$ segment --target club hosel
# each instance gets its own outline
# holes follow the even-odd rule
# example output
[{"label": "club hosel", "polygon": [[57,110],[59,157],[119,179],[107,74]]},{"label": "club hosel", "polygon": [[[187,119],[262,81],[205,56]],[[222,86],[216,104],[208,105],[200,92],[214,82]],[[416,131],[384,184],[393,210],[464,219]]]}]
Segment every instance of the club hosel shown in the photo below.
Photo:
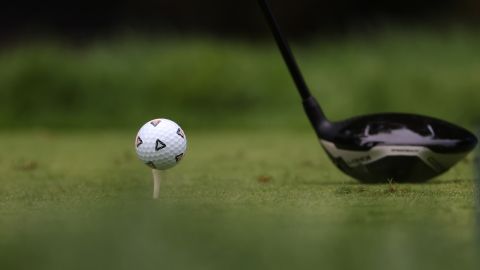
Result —
[{"label": "club hosel", "polygon": [[303,99],[303,106],[306,113],[318,137],[321,138],[325,137],[325,131],[330,125],[330,123],[326,118],[323,112],[316,99],[312,96]]}]

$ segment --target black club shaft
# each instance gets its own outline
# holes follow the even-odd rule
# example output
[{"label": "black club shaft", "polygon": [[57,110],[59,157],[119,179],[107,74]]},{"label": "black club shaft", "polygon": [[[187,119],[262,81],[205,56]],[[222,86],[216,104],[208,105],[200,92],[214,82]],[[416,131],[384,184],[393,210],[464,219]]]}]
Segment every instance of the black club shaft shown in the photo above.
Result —
[{"label": "black club shaft", "polygon": [[266,0],[258,0],[259,5],[260,5],[265,16],[267,20],[284,60],[286,63],[297,88],[303,100],[312,97],[308,87],[305,82],[294,56],[287,41],[281,32],[277,22],[272,13],[270,6]]}]

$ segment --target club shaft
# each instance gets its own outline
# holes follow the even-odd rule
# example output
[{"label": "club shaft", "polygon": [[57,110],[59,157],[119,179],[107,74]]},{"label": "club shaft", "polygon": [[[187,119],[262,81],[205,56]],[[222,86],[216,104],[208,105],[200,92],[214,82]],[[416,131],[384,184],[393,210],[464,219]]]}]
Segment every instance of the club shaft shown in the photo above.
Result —
[{"label": "club shaft", "polygon": [[304,109],[316,133],[319,138],[328,138],[331,130],[331,124],[327,119],[316,99],[312,96],[310,91],[307,86],[296,61],[286,39],[281,32],[279,27],[268,3],[267,0],[257,0],[267,20],[285,62],[295,83],[298,91],[301,96]]},{"label": "club shaft", "polygon": [[273,15],[272,11],[269,4],[268,4],[267,0],[258,0],[259,5],[260,5],[265,16],[267,20],[284,60],[286,63],[297,88],[303,100],[305,100],[312,96],[307,85],[300,70],[293,54],[287,41],[281,32],[277,22]]}]

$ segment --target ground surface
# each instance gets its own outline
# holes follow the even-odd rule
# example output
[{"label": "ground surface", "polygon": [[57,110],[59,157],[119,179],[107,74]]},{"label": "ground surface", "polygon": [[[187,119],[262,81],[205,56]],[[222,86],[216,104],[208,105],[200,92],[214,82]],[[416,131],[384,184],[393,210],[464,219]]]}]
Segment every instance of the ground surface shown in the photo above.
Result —
[{"label": "ground surface", "polygon": [[329,269],[333,267],[356,269],[477,269],[478,251],[475,245],[474,195],[471,157],[440,178],[426,184],[410,185],[361,185],[338,172],[328,160],[311,132],[253,131],[237,132],[187,133],[189,144],[188,154],[179,166],[165,174],[159,201],[151,200],[152,183],[150,171],[136,159],[133,147],[134,134],[118,132],[98,133],[18,132],[1,134],[2,149],[0,154],[0,269],[295,269],[304,268]]},{"label": "ground surface", "polygon": [[[290,78],[272,39],[255,41],[227,40],[204,37],[126,37],[77,46],[49,40],[14,44],[0,48],[0,269],[289,269],[311,268],[388,269],[479,269],[476,227],[471,157],[440,178],[426,184],[412,185],[362,185],[340,173],[327,159],[309,126]],[[392,111],[426,114],[471,128],[478,127],[480,91],[480,36],[476,30],[453,29],[438,32],[387,29],[383,32],[341,38],[291,42],[309,86],[330,118],[336,120],[364,114]],[[189,151],[181,165],[166,174],[160,199],[153,202],[150,170],[136,159],[133,149],[135,131],[145,121],[159,116],[174,119],[187,131]],[[98,132],[109,129],[124,130],[120,132]]]}]

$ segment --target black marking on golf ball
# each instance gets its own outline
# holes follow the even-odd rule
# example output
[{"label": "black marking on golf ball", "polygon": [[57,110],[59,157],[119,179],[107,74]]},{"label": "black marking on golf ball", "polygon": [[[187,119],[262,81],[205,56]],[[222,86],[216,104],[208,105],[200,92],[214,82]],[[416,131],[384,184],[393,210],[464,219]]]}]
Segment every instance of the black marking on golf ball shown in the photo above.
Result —
[{"label": "black marking on golf ball", "polygon": [[181,137],[184,139],[185,137],[184,133],[179,127],[176,133]]},{"label": "black marking on golf ball", "polygon": [[156,143],[155,150],[158,151],[166,147],[166,144],[161,141],[162,140],[157,139]]},{"label": "black marking on golf ball", "polygon": [[143,141],[138,135],[136,141],[136,146],[137,148],[144,143],[143,142]]},{"label": "black marking on golf ball", "polygon": [[145,164],[153,169],[157,169],[155,165],[151,160],[150,162],[146,162]]},{"label": "black marking on golf ball", "polygon": [[159,125],[158,124],[162,121],[160,120],[154,120],[150,122],[151,125],[155,127]]},{"label": "black marking on golf ball", "polygon": [[177,163],[182,160],[182,159],[184,155],[184,153],[182,153],[178,155],[175,157],[175,159]]}]

